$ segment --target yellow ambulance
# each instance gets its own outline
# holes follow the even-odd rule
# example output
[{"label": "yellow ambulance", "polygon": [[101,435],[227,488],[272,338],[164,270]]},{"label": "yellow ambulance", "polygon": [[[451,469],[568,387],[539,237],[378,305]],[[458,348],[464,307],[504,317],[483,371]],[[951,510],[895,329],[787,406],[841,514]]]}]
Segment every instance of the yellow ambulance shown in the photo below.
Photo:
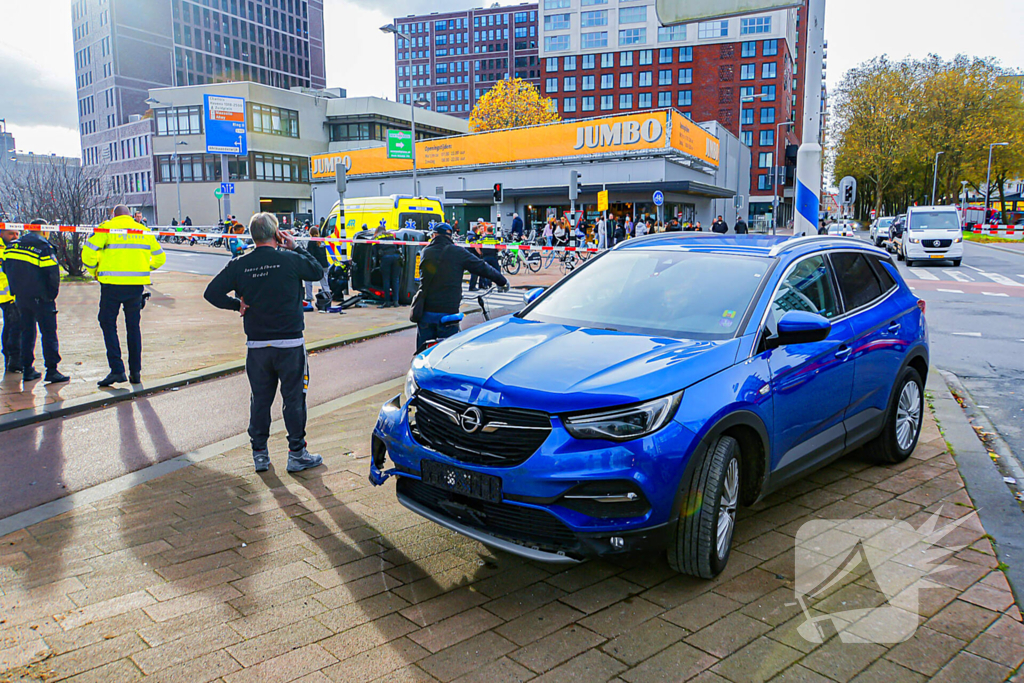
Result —
[{"label": "yellow ambulance", "polygon": [[[374,231],[384,219],[387,230],[393,232],[406,228],[429,232],[432,224],[444,222],[443,204],[439,199],[431,197],[414,197],[407,195],[383,196],[345,199],[343,204],[336,202],[329,215],[324,236],[352,239],[356,234],[365,230]],[[328,260],[333,264],[351,255],[351,244],[327,243]]]}]

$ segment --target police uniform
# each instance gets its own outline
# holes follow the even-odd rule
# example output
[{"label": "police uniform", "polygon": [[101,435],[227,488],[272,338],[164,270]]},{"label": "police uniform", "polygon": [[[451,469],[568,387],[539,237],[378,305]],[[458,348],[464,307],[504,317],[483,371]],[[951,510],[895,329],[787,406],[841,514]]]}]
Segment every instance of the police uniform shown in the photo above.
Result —
[{"label": "police uniform", "polygon": [[[482,249],[480,258],[488,265],[499,272],[501,269],[496,246],[500,242],[495,237],[484,234],[483,236],[478,236],[473,242],[482,245],[491,245],[491,247]],[[488,279],[472,272],[469,284],[470,292],[487,286]]]},{"label": "police uniform", "polygon": [[3,264],[7,245],[0,238],[0,310],[3,316],[3,324],[1,341],[4,360],[4,370],[8,372],[21,372],[22,366],[20,339],[21,333],[20,318],[15,301],[15,297],[11,292],[7,276],[3,271]]},{"label": "police uniform", "polygon": [[28,381],[39,378],[40,374],[33,369],[37,326],[42,339],[42,347],[46,371],[46,381],[60,382],[70,379],[57,371],[60,360],[57,332],[57,311],[54,302],[59,292],[60,272],[52,245],[36,233],[27,232],[4,251],[3,270],[7,277],[10,292],[15,298],[21,325],[21,356],[20,361],[24,380]]},{"label": "police uniform", "polygon": [[[98,320],[103,334],[110,374],[99,382],[100,386],[126,381],[124,377],[125,370],[117,330],[117,319],[122,307],[124,308],[128,349],[129,380],[136,384],[141,380],[142,342],[140,325],[144,286],[151,283],[150,273],[165,264],[166,254],[151,232],[127,234],[96,232],[86,242],[82,257],[83,264],[94,276],[101,285],[101,291]],[[115,216],[100,227],[111,230],[139,230],[143,228],[128,215]]]}]

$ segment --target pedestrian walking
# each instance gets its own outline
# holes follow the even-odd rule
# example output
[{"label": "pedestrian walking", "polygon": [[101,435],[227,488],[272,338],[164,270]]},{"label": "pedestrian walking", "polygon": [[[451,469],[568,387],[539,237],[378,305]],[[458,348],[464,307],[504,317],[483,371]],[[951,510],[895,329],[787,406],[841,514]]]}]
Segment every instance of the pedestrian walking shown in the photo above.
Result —
[{"label": "pedestrian walking", "polygon": [[394,244],[395,235],[387,231],[384,219],[382,219],[380,225],[376,228],[373,239],[380,240],[379,244],[374,245],[378,256],[382,278],[383,302],[380,308],[399,307],[399,297],[401,270],[401,254],[398,246]]},{"label": "pedestrian walking", "polygon": [[613,246],[619,243],[625,239],[625,234],[626,234],[624,225],[625,225],[624,221],[617,221],[615,224],[612,242]]},{"label": "pedestrian walking", "polygon": [[[98,320],[103,336],[110,373],[96,384],[101,387],[129,381],[133,384],[141,382],[142,353],[141,316],[145,286],[151,283],[150,273],[163,265],[166,259],[165,252],[150,232],[138,232],[144,228],[131,215],[127,206],[117,205],[113,210],[113,218],[100,226],[104,231],[94,233],[85,243],[82,255],[83,266],[95,277],[101,286]],[[128,376],[126,376],[117,329],[117,319],[123,307],[128,349]],[[133,231],[122,235],[112,231],[123,231]]]},{"label": "pedestrian walking", "polygon": [[21,330],[20,319],[15,298],[11,291],[7,276],[4,272],[3,267],[6,249],[17,240],[18,235],[15,231],[5,230],[0,232],[0,310],[3,316],[3,325],[0,343],[4,360],[4,372],[9,373],[20,373],[22,369],[21,348]]},{"label": "pedestrian walking", "polygon": [[729,229],[728,223],[726,223],[720,214],[713,223],[712,226],[711,231],[717,234],[727,234]]},{"label": "pedestrian walking", "polygon": [[607,219],[604,213],[602,213],[598,221],[596,231],[597,229],[598,250],[604,250],[608,248],[607,231]]},{"label": "pedestrian walking", "polygon": [[288,436],[289,448],[287,471],[296,472],[322,465],[322,457],[308,452],[305,434],[307,413],[306,398],[309,378],[307,356],[303,337],[302,282],[321,280],[324,268],[287,231],[279,231],[277,218],[272,213],[258,213],[250,220],[249,231],[257,247],[241,257],[231,260],[209,284],[204,295],[205,299],[217,308],[239,311],[247,339],[246,371],[251,389],[249,435],[256,472],[266,472],[270,466],[268,444],[271,422],[271,408],[280,384],[283,416]]},{"label": "pedestrian walking", "polygon": [[[452,240],[452,227],[446,223],[435,226],[435,234],[431,242],[421,253],[421,276],[419,297],[422,297],[422,313],[411,322],[417,322],[417,349],[422,348],[430,340],[447,338],[459,332],[459,323],[441,323],[444,317],[458,313],[462,300],[462,282],[464,273],[469,272],[476,277],[493,281],[504,288],[509,283],[502,273],[466,249],[454,244]],[[417,309],[414,305],[414,317]]]},{"label": "pedestrian walking", "polygon": [[625,221],[624,230],[626,239],[632,238],[634,235],[634,224],[631,217],[627,216]]},{"label": "pedestrian walking", "polygon": [[640,218],[637,222],[635,226],[635,231],[636,237],[641,237],[647,234],[648,226],[644,219]]},{"label": "pedestrian walking", "polygon": [[[329,268],[329,264],[326,247],[324,242],[313,239],[308,242],[307,250],[321,266],[324,271],[324,275],[319,281],[321,292],[328,295],[324,309],[329,306],[333,297],[331,287],[328,279],[327,272]],[[309,301],[314,301],[313,294],[313,281],[305,281],[305,299]],[[310,227],[310,237],[315,238],[320,238],[320,229],[316,226]]]},{"label": "pedestrian walking", "polygon": [[553,233],[552,221],[549,219],[545,225],[542,235],[545,241],[545,246],[552,247]]},{"label": "pedestrian walking", "polygon": [[511,226],[511,235],[513,241],[518,242],[522,240],[524,232],[524,224],[522,219],[518,213],[513,213],[513,216]]},{"label": "pedestrian walking", "polygon": [[747,224],[742,217],[739,217],[734,227],[735,232],[737,235],[744,234],[748,234],[748,228]]},{"label": "pedestrian walking", "polygon": [[[55,301],[59,293],[60,271],[52,245],[35,232],[26,232],[4,250],[3,271],[7,278],[10,293],[14,296],[20,324],[20,364],[23,382],[36,380],[42,376],[34,367],[34,354],[37,335],[37,327],[42,340],[43,357],[46,370],[44,381],[52,383],[68,382],[71,378],[59,372],[58,366],[61,360],[57,332],[57,312]],[[42,224],[46,222],[38,219],[32,222]]]}]

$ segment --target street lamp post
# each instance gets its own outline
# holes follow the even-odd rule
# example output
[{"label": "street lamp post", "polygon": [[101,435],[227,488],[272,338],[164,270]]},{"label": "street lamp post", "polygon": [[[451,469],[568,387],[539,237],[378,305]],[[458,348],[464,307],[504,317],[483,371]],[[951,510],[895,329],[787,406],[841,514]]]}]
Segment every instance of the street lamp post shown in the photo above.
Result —
[{"label": "street lamp post", "polygon": [[774,163],[775,175],[773,187],[773,217],[772,234],[776,235],[776,229],[779,224],[779,209],[781,202],[778,196],[778,187],[779,181],[778,176],[779,162],[779,141],[782,127],[787,127],[796,125],[794,121],[789,121],[780,123],[776,125],[775,154]]},{"label": "street lamp post", "polygon": [[[180,186],[181,180],[181,169],[178,160],[178,145],[187,145],[187,142],[178,140],[178,129],[177,116],[176,118],[173,135],[174,143],[174,149],[171,157],[173,164],[173,170],[175,178],[177,201],[177,220],[180,225],[182,219]],[[172,108],[174,104],[160,101],[150,97],[144,102],[152,108]]]},{"label": "street lamp post", "polygon": [[997,143],[993,143],[989,145],[988,166],[986,181],[986,188],[985,215],[984,220],[987,220],[989,214],[987,214],[990,204],[990,196],[991,192],[990,183],[993,148],[997,146],[1007,146],[1011,143],[1005,142],[1001,142]]},{"label": "street lamp post", "polygon": [[[740,99],[738,131],[737,176],[737,201],[734,203],[742,203],[742,176],[741,172],[742,158],[742,148],[743,104],[766,99],[768,96],[767,92],[744,97],[741,95]],[[736,218],[739,219],[741,206],[736,206]],[[753,156],[751,159],[751,170],[753,167]]]},{"label": "street lamp post", "polygon": [[967,201],[967,194],[966,190],[969,183],[968,181],[961,181],[962,187],[961,198],[962,196],[961,211],[961,223],[962,225],[966,223]]},{"label": "street lamp post", "polygon": [[[417,174],[416,141],[415,109],[416,101],[413,95],[412,60],[411,40],[409,40],[408,54],[409,72],[409,91],[411,119],[410,119],[412,142],[412,170],[413,196],[417,196]],[[401,47],[400,41],[404,39],[398,27],[393,24],[388,24],[379,28],[382,32],[394,34],[397,48]]]},{"label": "street lamp post", "polygon": [[937,167],[939,156],[944,155],[944,151],[940,151],[935,154],[933,173],[933,185],[932,190],[931,205],[935,207],[935,198],[937,187]]}]

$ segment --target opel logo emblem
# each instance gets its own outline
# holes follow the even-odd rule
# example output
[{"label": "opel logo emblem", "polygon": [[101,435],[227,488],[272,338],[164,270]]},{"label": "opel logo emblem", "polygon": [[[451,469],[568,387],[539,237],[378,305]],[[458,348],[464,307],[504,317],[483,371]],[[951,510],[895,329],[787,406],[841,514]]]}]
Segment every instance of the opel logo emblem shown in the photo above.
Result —
[{"label": "opel logo emblem", "polygon": [[932,243],[933,248],[934,247],[939,247],[940,245],[940,241],[936,240]]},{"label": "opel logo emblem", "polygon": [[460,424],[465,432],[471,434],[477,431],[481,428],[483,421],[483,416],[481,411],[475,407],[470,407],[460,415]]}]

